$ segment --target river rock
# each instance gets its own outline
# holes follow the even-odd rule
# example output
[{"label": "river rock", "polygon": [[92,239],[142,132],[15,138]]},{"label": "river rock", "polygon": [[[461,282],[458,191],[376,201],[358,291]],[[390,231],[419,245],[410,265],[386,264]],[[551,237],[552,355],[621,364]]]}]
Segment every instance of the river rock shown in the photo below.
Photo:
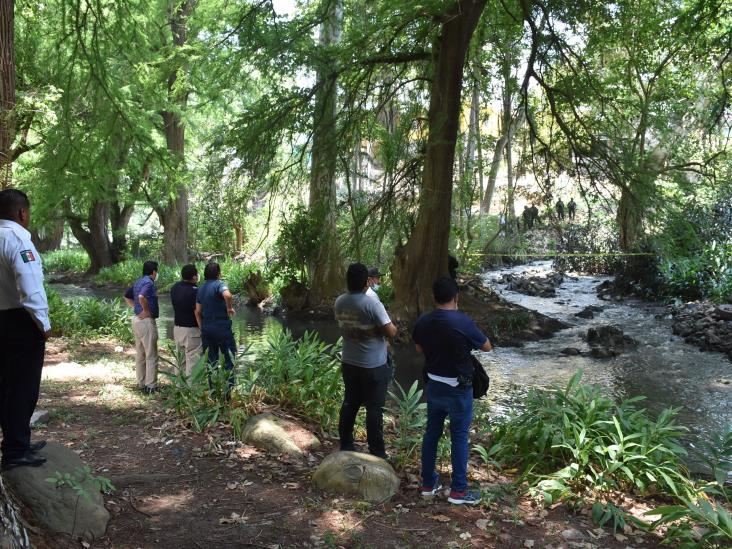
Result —
[{"label": "river rock", "polygon": [[562,284],[564,278],[561,273],[553,272],[544,277],[538,276],[524,276],[509,274],[504,277],[508,289],[514,291],[528,295],[542,297],[556,297],[556,288]]},{"label": "river rock", "polygon": [[590,328],[587,332],[586,339],[590,347],[590,355],[596,358],[607,358],[617,356],[622,353],[628,348],[638,346],[635,340],[624,334],[622,330],[616,326],[608,325]]},{"label": "river rock", "polygon": [[309,451],[320,448],[320,441],[311,433],[293,421],[282,418],[270,413],[263,413],[249,418],[242,429],[242,440],[246,443],[271,453],[280,454],[285,454],[295,457],[305,457]]},{"label": "river rock", "polygon": [[573,347],[568,347],[561,350],[560,354],[564,356],[576,356],[581,355],[581,350]]},{"label": "river rock", "polygon": [[723,320],[732,320],[732,305],[723,304],[715,308],[714,314],[717,318]]},{"label": "river rock", "polygon": [[40,423],[44,423],[49,420],[50,415],[49,410],[37,409],[33,413],[30,421],[30,425],[33,426]]},{"label": "river rock", "polygon": [[586,307],[574,315],[579,318],[590,319],[594,318],[594,314],[603,311],[604,309],[603,307],[595,306],[591,305]]},{"label": "river rock", "polygon": [[673,308],[671,312],[673,317],[673,333],[683,338],[685,342],[696,346],[700,349],[706,351],[716,351],[724,353],[732,360],[732,320],[723,318],[732,310],[732,306],[724,305],[716,306],[707,302],[700,303],[690,303]]},{"label": "river rock", "polygon": [[[48,460],[41,467],[19,467],[3,472],[3,477],[7,485],[21,502],[31,511],[35,519],[47,530],[89,540],[93,540],[104,536],[109,518],[98,484],[84,472],[85,464],[74,451],[53,442],[49,442],[39,453]],[[47,481],[58,473],[71,475],[74,485],[83,488],[82,496],[68,482],[61,485]]]},{"label": "river rock", "polygon": [[333,493],[357,497],[370,502],[382,502],[391,498],[399,488],[400,480],[389,463],[378,457],[368,454],[346,451],[339,451],[327,456],[314,473],[312,481],[314,486],[318,489]]},{"label": "river rock", "polygon": [[261,272],[257,271],[255,272],[251,272],[244,282],[244,289],[247,295],[247,305],[254,306],[261,306],[272,297],[269,284],[265,281]]}]

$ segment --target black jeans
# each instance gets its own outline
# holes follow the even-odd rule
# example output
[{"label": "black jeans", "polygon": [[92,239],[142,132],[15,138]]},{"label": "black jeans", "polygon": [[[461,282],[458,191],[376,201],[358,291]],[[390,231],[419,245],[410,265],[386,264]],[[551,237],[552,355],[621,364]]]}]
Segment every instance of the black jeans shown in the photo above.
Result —
[{"label": "black jeans", "polygon": [[30,420],[38,400],[45,349],[45,341],[43,335],[25,308],[0,311],[0,424],[3,436],[0,450],[4,459],[11,459],[22,455],[29,450],[31,434]]},{"label": "black jeans", "polygon": [[345,388],[344,400],[341,408],[339,422],[339,433],[341,450],[353,450],[354,445],[353,432],[355,421],[359,410],[362,405],[366,408],[366,423],[368,447],[371,454],[384,457],[385,453],[383,430],[383,409],[385,402],[388,384],[391,378],[391,369],[387,364],[374,368],[366,368],[342,363],[342,372]]}]

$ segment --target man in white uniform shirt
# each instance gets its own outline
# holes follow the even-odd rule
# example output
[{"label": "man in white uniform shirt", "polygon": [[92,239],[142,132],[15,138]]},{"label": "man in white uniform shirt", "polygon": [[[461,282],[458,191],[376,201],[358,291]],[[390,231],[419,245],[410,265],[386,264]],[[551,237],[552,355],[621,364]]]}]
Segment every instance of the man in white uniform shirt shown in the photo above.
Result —
[{"label": "man in white uniform shirt", "polygon": [[4,470],[20,466],[40,466],[47,460],[37,453],[45,444],[45,440],[31,445],[30,420],[38,400],[46,340],[50,332],[47,297],[43,285],[43,276],[41,260],[27,229],[30,221],[30,203],[25,193],[15,189],[0,190],[0,349],[0,421],[3,437],[0,449],[2,456],[0,467]]}]

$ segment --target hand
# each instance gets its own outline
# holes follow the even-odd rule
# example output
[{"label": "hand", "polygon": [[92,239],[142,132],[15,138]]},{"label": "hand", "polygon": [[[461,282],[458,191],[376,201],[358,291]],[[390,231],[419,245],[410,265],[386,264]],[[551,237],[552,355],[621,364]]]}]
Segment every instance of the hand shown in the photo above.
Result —
[{"label": "hand", "polygon": [[231,308],[227,308],[227,312],[230,317],[232,317],[235,315],[235,311],[233,307],[229,307]]},{"label": "hand", "polygon": [[142,320],[150,317],[150,313],[145,311],[144,311],[137,315],[138,320],[139,319]]},{"label": "hand", "polygon": [[44,340],[48,340],[51,336],[51,332],[49,329],[48,331],[44,331],[43,334]]}]

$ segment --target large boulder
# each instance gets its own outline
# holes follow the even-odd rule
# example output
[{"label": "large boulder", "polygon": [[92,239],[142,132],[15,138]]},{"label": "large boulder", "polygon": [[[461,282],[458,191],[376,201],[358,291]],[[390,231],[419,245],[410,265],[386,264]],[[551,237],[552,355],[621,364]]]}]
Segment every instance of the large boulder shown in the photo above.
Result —
[{"label": "large boulder", "polygon": [[[98,483],[94,478],[90,476],[84,463],[74,451],[50,441],[39,453],[48,460],[41,467],[19,467],[3,472],[3,477],[8,487],[15,495],[32,513],[35,519],[47,530],[89,540],[93,540],[104,536],[109,518]],[[55,477],[65,479],[54,482],[47,480]]]},{"label": "large boulder", "polygon": [[382,502],[391,498],[398,489],[400,481],[390,464],[378,457],[367,454],[347,451],[339,451],[326,457],[317,469],[313,476],[313,485],[318,489],[333,493],[357,497],[370,502]]},{"label": "large boulder", "polygon": [[246,443],[271,453],[284,454],[295,457],[305,457],[309,451],[319,448],[320,442],[317,437],[296,423],[269,413],[263,413],[249,418],[242,429],[242,440]]},{"label": "large boulder", "polygon": [[587,332],[586,339],[590,347],[590,355],[596,358],[608,358],[620,355],[628,348],[633,348],[637,346],[637,341],[624,334],[622,330],[616,326],[608,325],[590,328]]}]

